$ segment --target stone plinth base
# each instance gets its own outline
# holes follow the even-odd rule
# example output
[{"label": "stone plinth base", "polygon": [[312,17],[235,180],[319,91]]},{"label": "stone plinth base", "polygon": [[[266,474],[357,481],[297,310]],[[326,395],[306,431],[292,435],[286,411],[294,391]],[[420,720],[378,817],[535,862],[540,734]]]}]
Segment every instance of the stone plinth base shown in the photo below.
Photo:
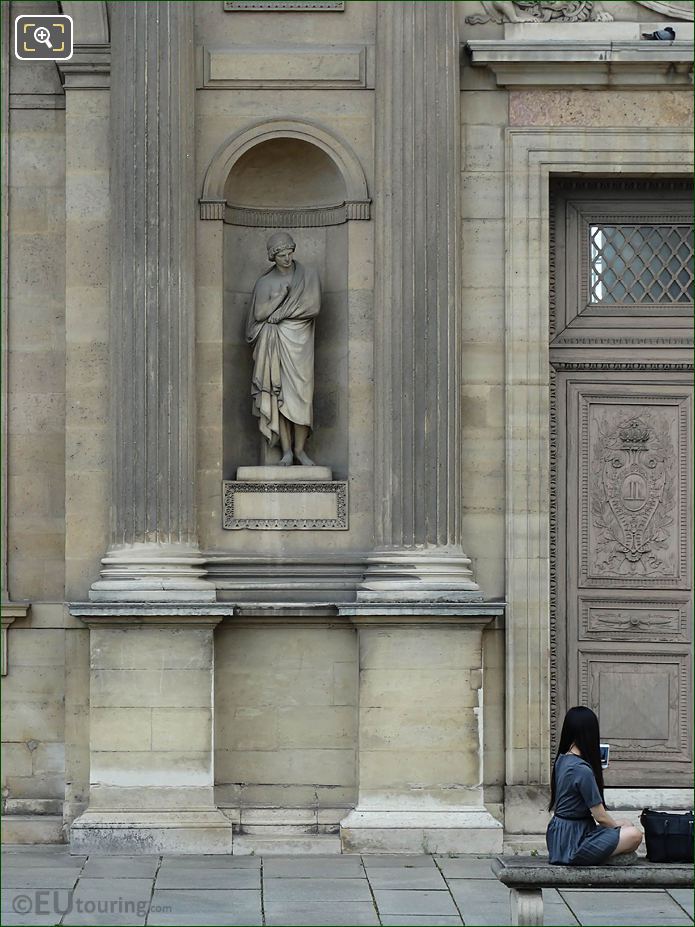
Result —
[{"label": "stone plinth base", "polygon": [[91,853],[122,855],[183,854],[232,854],[232,823],[217,809],[206,811],[186,812],[86,812],[73,823],[70,833],[70,853],[77,855],[87,855]]},{"label": "stone plinth base", "polygon": [[357,602],[362,603],[420,603],[424,604],[482,602],[482,594],[470,568],[471,560],[461,552],[438,548],[433,550],[415,548],[411,549],[374,551],[367,559],[364,580],[357,592]]},{"label": "stone plinth base", "polygon": [[208,606],[210,613],[198,606],[130,605],[122,602],[108,607],[72,605],[72,611],[90,625],[89,771],[90,775],[89,808],[73,822],[70,833],[71,852],[78,854],[231,854],[232,822],[216,807],[213,796],[214,645],[212,632],[230,606]]},{"label": "stone plinth base", "polygon": [[503,846],[503,826],[482,808],[462,811],[421,812],[397,811],[362,811],[355,809],[341,822],[340,831],[343,852],[367,853],[444,854],[501,853]]},{"label": "stone plinth base", "polygon": [[272,470],[282,471],[283,479],[263,480],[256,479],[229,481],[223,481],[223,528],[230,530],[246,529],[265,530],[344,530],[348,528],[347,482],[322,478],[311,480],[285,477],[287,471],[302,471],[302,475],[312,469],[327,469],[303,467],[279,468],[241,468],[267,471]]},{"label": "stone plinth base", "polygon": [[205,562],[196,548],[180,543],[144,543],[127,545],[110,549],[102,562],[101,579],[93,583],[88,596],[92,602],[110,604],[121,602],[142,603],[216,603],[215,585],[206,579]]},{"label": "stone plinth base", "polygon": [[242,466],[237,469],[236,481],[267,482],[299,482],[330,481],[332,477],[332,471],[329,467],[317,466],[291,466],[270,465],[266,466]]},{"label": "stone plinth base", "polygon": [[366,853],[496,853],[502,851],[503,827],[483,806],[484,767],[482,713],[484,680],[482,646],[483,629],[501,610],[500,605],[388,609],[384,604],[367,609],[360,603],[340,608],[359,630],[359,697],[358,804],[339,824],[343,851]]}]

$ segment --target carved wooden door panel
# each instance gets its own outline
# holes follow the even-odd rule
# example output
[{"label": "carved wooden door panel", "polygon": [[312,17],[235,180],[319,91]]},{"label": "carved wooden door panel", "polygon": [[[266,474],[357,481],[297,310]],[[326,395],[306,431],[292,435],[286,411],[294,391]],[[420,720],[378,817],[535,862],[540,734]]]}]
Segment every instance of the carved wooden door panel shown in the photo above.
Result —
[{"label": "carved wooden door panel", "polygon": [[[681,311],[688,302],[682,297],[673,311],[664,297],[660,306],[645,298],[635,311],[622,291],[623,306],[591,298],[591,278],[583,280],[598,224],[597,211],[612,212],[602,243],[611,235],[630,235],[620,223],[622,206],[629,228],[656,227],[657,197],[622,205],[619,198],[597,205],[595,189],[567,184],[555,199],[556,237],[553,254],[555,285],[551,341],[552,383],[552,499],[551,708],[554,737],[567,707],[579,704],[589,705],[599,716],[602,738],[611,744],[611,762],[605,781],[611,786],[682,787],[692,783],[692,665],[691,660],[692,524],[692,365],[687,348],[690,322]],[[692,298],[692,272],[687,280],[681,272],[678,294]],[[679,203],[676,195],[666,206],[671,224]],[[611,279],[605,261],[600,270],[610,284]],[[630,279],[623,265],[621,280]],[[651,232],[638,231],[646,241]]]},{"label": "carved wooden door panel", "polygon": [[692,432],[692,388],[682,376],[606,373],[559,373],[557,389],[564,402],[565,424],[560,460],[567,478],[561,492],[564,509],[564,575],[561,583],[566,619],[565,705],[588,704],[600,718],[602,737],[611,744],[611,764],[606,781],[613,785],[683,785],[691,781],[690,597],[692,552],[690,546],[692,531],[689,514]]}]

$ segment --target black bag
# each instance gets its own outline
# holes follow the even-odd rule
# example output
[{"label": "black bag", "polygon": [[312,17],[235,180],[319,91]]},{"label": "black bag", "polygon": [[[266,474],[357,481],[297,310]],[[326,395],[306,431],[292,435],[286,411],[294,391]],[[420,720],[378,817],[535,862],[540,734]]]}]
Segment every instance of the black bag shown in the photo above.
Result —
[{"label": "black bag", "polygon": [[683,813],[659,812],[645,808],[639,818],[644,829],[647,855],[648,861],[660,863],[693,863],[694,818],[693,810]]}]

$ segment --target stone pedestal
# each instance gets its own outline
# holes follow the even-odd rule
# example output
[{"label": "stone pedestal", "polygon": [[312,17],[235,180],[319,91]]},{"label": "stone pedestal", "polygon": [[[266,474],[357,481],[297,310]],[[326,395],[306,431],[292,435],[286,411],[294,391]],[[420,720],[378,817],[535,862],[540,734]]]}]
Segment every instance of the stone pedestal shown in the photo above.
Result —
[{"label": "stone pedestal", "polygon": [[332,480],[332,471],[329,467],[319,466],[296,466],[266,465],[264,466],[242,466],[237,469],[236,480],[262,483],[271,482],[301,482],[328,481]]},{"label": "stone pedestal", "polygon": [[382,853],[490,853],[502,851],[502,825],[487,812],[483,803],[483,696],[482,629],[502,608],[489,605],[462,615],[461,607],[446,609],[379,608],[369,611],[358,606],[344,606],[339,612],[350,615],[359,632],[359,683],[358,806],[341,821],[341,838],[344,851]]},{"label": "stone pedestal", "polygon": [[190,606],[184,619],[175,609],[150,612],[124,606],[99,612],[95,606],[73,606],[72,610],[90,626],[90,790],[88,810],[73,822],[70,837],[71,852],[78,854],[96,852],[132,855],[166,853],[227,854],[232,852],[232,824],[215,806],[213,795],[213,629],[230,606],[212,606],[213,610],[192,614]]},{"label": "stone pedestal", "polygon": [[243,529],[276,530],[346,530],[348,526],[348,481],[333,481],[331,468],[319,466],[291,466],[269,465],[238,467],[236,481],[223,481],[223,527],[228,530]]}]

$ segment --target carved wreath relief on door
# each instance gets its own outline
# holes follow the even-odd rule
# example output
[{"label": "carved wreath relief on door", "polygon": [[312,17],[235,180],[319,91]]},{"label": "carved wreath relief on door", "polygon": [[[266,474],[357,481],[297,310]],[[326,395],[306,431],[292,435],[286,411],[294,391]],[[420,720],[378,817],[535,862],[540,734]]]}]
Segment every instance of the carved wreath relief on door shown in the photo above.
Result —
[{"label": "carved wreath relief on door", "polygon": [[626,418],[624,409],[608,410],[604,409],[596,419],[598,437],[593,448],[590,479],[591,531],[591,571],[602,577],[631,578],[676,576],[677,572],[674,535],[676,494],[676,455],[671,435],[672,417],[657,417],[645,411],[634,417]]}]

